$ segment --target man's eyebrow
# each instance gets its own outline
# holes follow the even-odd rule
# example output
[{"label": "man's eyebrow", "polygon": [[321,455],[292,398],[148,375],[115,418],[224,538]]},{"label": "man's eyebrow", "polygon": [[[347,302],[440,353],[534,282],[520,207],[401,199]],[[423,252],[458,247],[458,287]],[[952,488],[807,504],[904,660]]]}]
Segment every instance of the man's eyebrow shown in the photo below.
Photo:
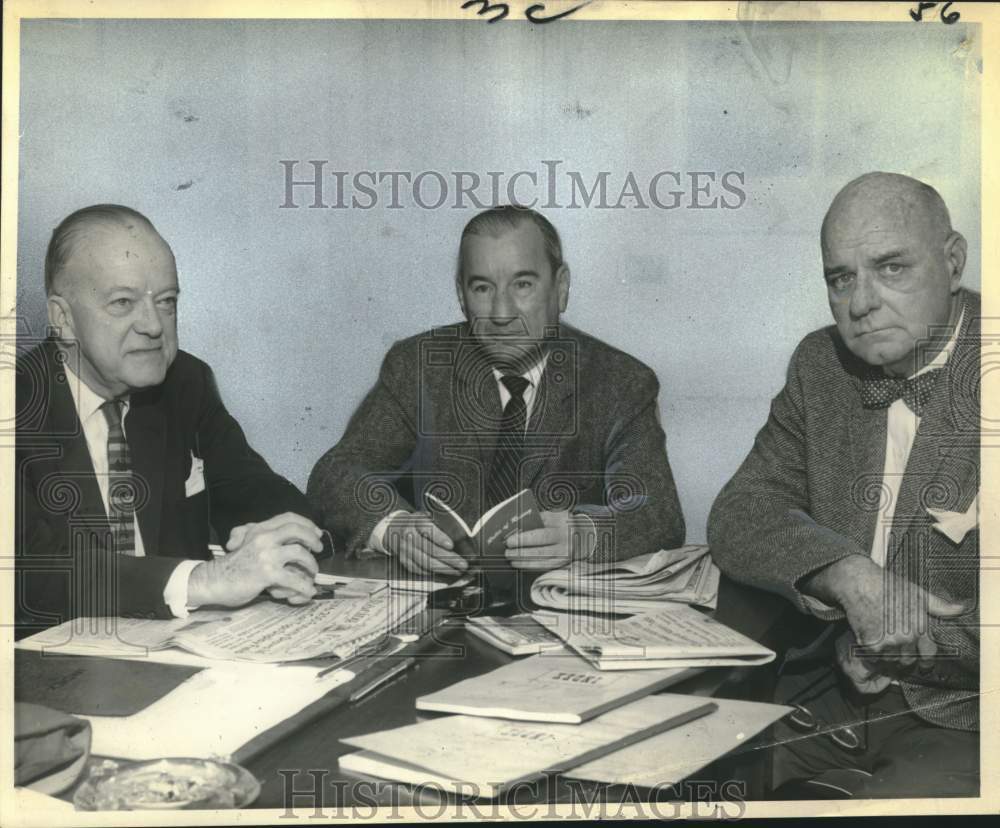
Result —
[{"label": "man's eyebrow", "polygon": [[532,277],[536,278],[540,278],[538,273],[536,271],[528,269],[529,270],[524,270],[518,271],[514,274],[514,278]]},{"label": "man's eyebrow", "polygon": [[838,265],[836,266],[824,268],[824,276],[827,278],[849,272],[849,267],[842,265]]},{"label": "man's eyebrow", "polygon": [[905,256],[905,251],[900,249],[895,249],[882,254],[873,259],[873,263],[877,265],[882,264],[891,260]]},{"label": "man's eyebrow", "polygon": [[478,274],[472,273],[474,274],[468,274],[464,276],[464,280],[468,282],[477,280],[484,281],[488,282],[492,284],[493,280],[489,277]]}]

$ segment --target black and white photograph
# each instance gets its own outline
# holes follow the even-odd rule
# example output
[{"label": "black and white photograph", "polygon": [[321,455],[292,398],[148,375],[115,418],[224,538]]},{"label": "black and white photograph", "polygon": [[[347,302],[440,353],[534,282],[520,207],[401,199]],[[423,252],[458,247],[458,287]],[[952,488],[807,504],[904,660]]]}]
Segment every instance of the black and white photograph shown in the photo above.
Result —
[{"label": "black and white photograph", "polygon": [[1000,4],[962,2],[620,2],[616,0],[208,1],[12,0],[4,5],[0,420],[4,691],[9,775],[0,786],[3,825],[207,824],[668,819],[996,812],[996,566],[1000,338],[994,225],[1000,209]]}]

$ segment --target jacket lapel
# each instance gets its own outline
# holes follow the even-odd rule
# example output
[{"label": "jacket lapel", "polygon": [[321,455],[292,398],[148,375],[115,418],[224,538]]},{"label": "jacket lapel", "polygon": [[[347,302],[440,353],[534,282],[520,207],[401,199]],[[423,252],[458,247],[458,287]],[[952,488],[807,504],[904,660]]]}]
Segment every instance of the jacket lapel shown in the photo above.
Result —
[{"label": "jacket lapel", "polygon": [[[926,531],[932,522],[928,507],[956,511],[967,508],[978,488],[979,442],[979,339],[978,306],[967,300],[963,324],[955,348],[921,419],[906,468],[893,518],[893,533],[896,540],[914,530]],[[890,551],[890,563],[905,544],[895,542]],[[970,422],[963,422],[960,412],[972,412]]]},{"label": "jacket lapel", "polygon": [[563,334],[549,348],[548,357],[539,387],[536,392],[526,436],[524,458],[521,469],[522,487],[531,487],[543,469],[559,457],[562,438],[572,434],[576,425],[574,420],[578,412],[576,401],[577,378],[579,370],[578,349],[574,340],[567,339],[564,327]]},{"label": "jacket lapel", "polygon": [[[71,519],[82,519],[88,522],[107,523],[107,516],[90,453],[68,383],[74,381],[63,369],[60,360],[56,358],[56,346],[50,343],[47,347],[49,360],[49,392],[48,433],[58,435],[59,453],[53,459],[51,473],[55,480],[68,481],[79,496],[79,501],[67,516]],[[61,500],[53,490],[52,498],[55,503]]]},{"label": "jacket lapel", "polygon": [[857,387],[857,393],[853,395],[849,417],[849,433],[852,462],[850,468],[854,470],[855,478],[848,496],[850,505],[854,510],[859,539],[863,542],[866,552],[871,549],[880,510],[882,506],[882,484],[885,458],[887,427],[887,413],[883,410],[866,409],[862,404],[860,392],[860,379],[851,380]]},{"label": "jacket lapel", "polygon": [[158,404],[159,390],[134,394],[125,423],[125,428],[131,456],[134,475],[138,484],[137,517],[146,555],[159,555],[159,543],[164,493],[164,472],[166,456],[166,431],[163,412]]}]

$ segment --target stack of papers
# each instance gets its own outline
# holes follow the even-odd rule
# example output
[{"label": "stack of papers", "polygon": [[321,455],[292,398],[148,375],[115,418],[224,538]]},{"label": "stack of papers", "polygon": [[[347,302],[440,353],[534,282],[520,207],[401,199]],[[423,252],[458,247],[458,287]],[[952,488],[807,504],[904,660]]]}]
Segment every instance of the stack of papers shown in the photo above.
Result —
[{"label": "stack of papers", "polygon": [[531,587],[531,599],[538,606],[572,612],[634,614],[656,610],[666,601],[699,605],[711,608],[716,607],[720,572],[712,561],[708,547],[703,545],[689,545],[671,550],[663,550],[622,561],[600,564],[578,562],[566,568],[549,571],[538,577]]},{"label": "stack of papers", "polygon": [[613,673],[599,671],[570,651],[561,649],[512,662],[488,673],[468,679],[418,699],[416,705],[419,710],[521,720],[578,724],[680,681],[700,671],[696,669],[641,670]]},{"label": "stack of papers", "polygon": [[656,612],[646,613],[625,619],[601,618],[542,612],[532,614],[538,621],[562,639],[575,651],[601,670],[654,669],[668,667],[748,666],[768,663],[776,657],[773,651],[691,607],[681,604],[675,604]]},{"label": "stack of papers", "polygon": [[640,699],[582,724],[559,724],[512,721],[461,715],[441,717],[411,725],[341,740],[346,744],[362,750],[339,758],[341,770],[415,784],[435,784],[456,795],[493,798],[510,786],[554,770],[564,771],[715,711],[715,702],[691,696],[659,695]]},{"label": "stack of papers", "polygon": [[388,632],[423,610],[426,600],[422,597],[384,590],[367,597],[315,600],[300,606],[265,600],[238,609],[224,610],[196,610],[187,619],[157,620],[114,618],[93,618],[75,619],[22,640],[17,647],[70,655],[95,655],[119,658],[157,658],[155,653],[177,647],[204,659],[269,663],[329,657],[349,658],[361,648],[386,636]]},{"label": "stack of papers", "polygon": [[529,655],[551,650],[559,650],[563,648],[562,641],[542,626],[528,614],[520,614],[507,617],[478,616],[466,619],[465,624],[467,631],[478,638],[511,655]]}]

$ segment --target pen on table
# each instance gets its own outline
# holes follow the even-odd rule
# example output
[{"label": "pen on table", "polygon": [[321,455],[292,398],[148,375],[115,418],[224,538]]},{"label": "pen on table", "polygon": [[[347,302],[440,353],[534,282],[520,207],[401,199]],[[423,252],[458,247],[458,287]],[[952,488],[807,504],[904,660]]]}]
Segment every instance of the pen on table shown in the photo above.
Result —
[{"label": "pen on table", "polygon": [[412,658],[408,658],[401,661],[393,663],[386,669],[378,673],[375,677],[349,696],[349,701],[354,702],[359,700],[397,676],[411,668],[417,662]]}]

